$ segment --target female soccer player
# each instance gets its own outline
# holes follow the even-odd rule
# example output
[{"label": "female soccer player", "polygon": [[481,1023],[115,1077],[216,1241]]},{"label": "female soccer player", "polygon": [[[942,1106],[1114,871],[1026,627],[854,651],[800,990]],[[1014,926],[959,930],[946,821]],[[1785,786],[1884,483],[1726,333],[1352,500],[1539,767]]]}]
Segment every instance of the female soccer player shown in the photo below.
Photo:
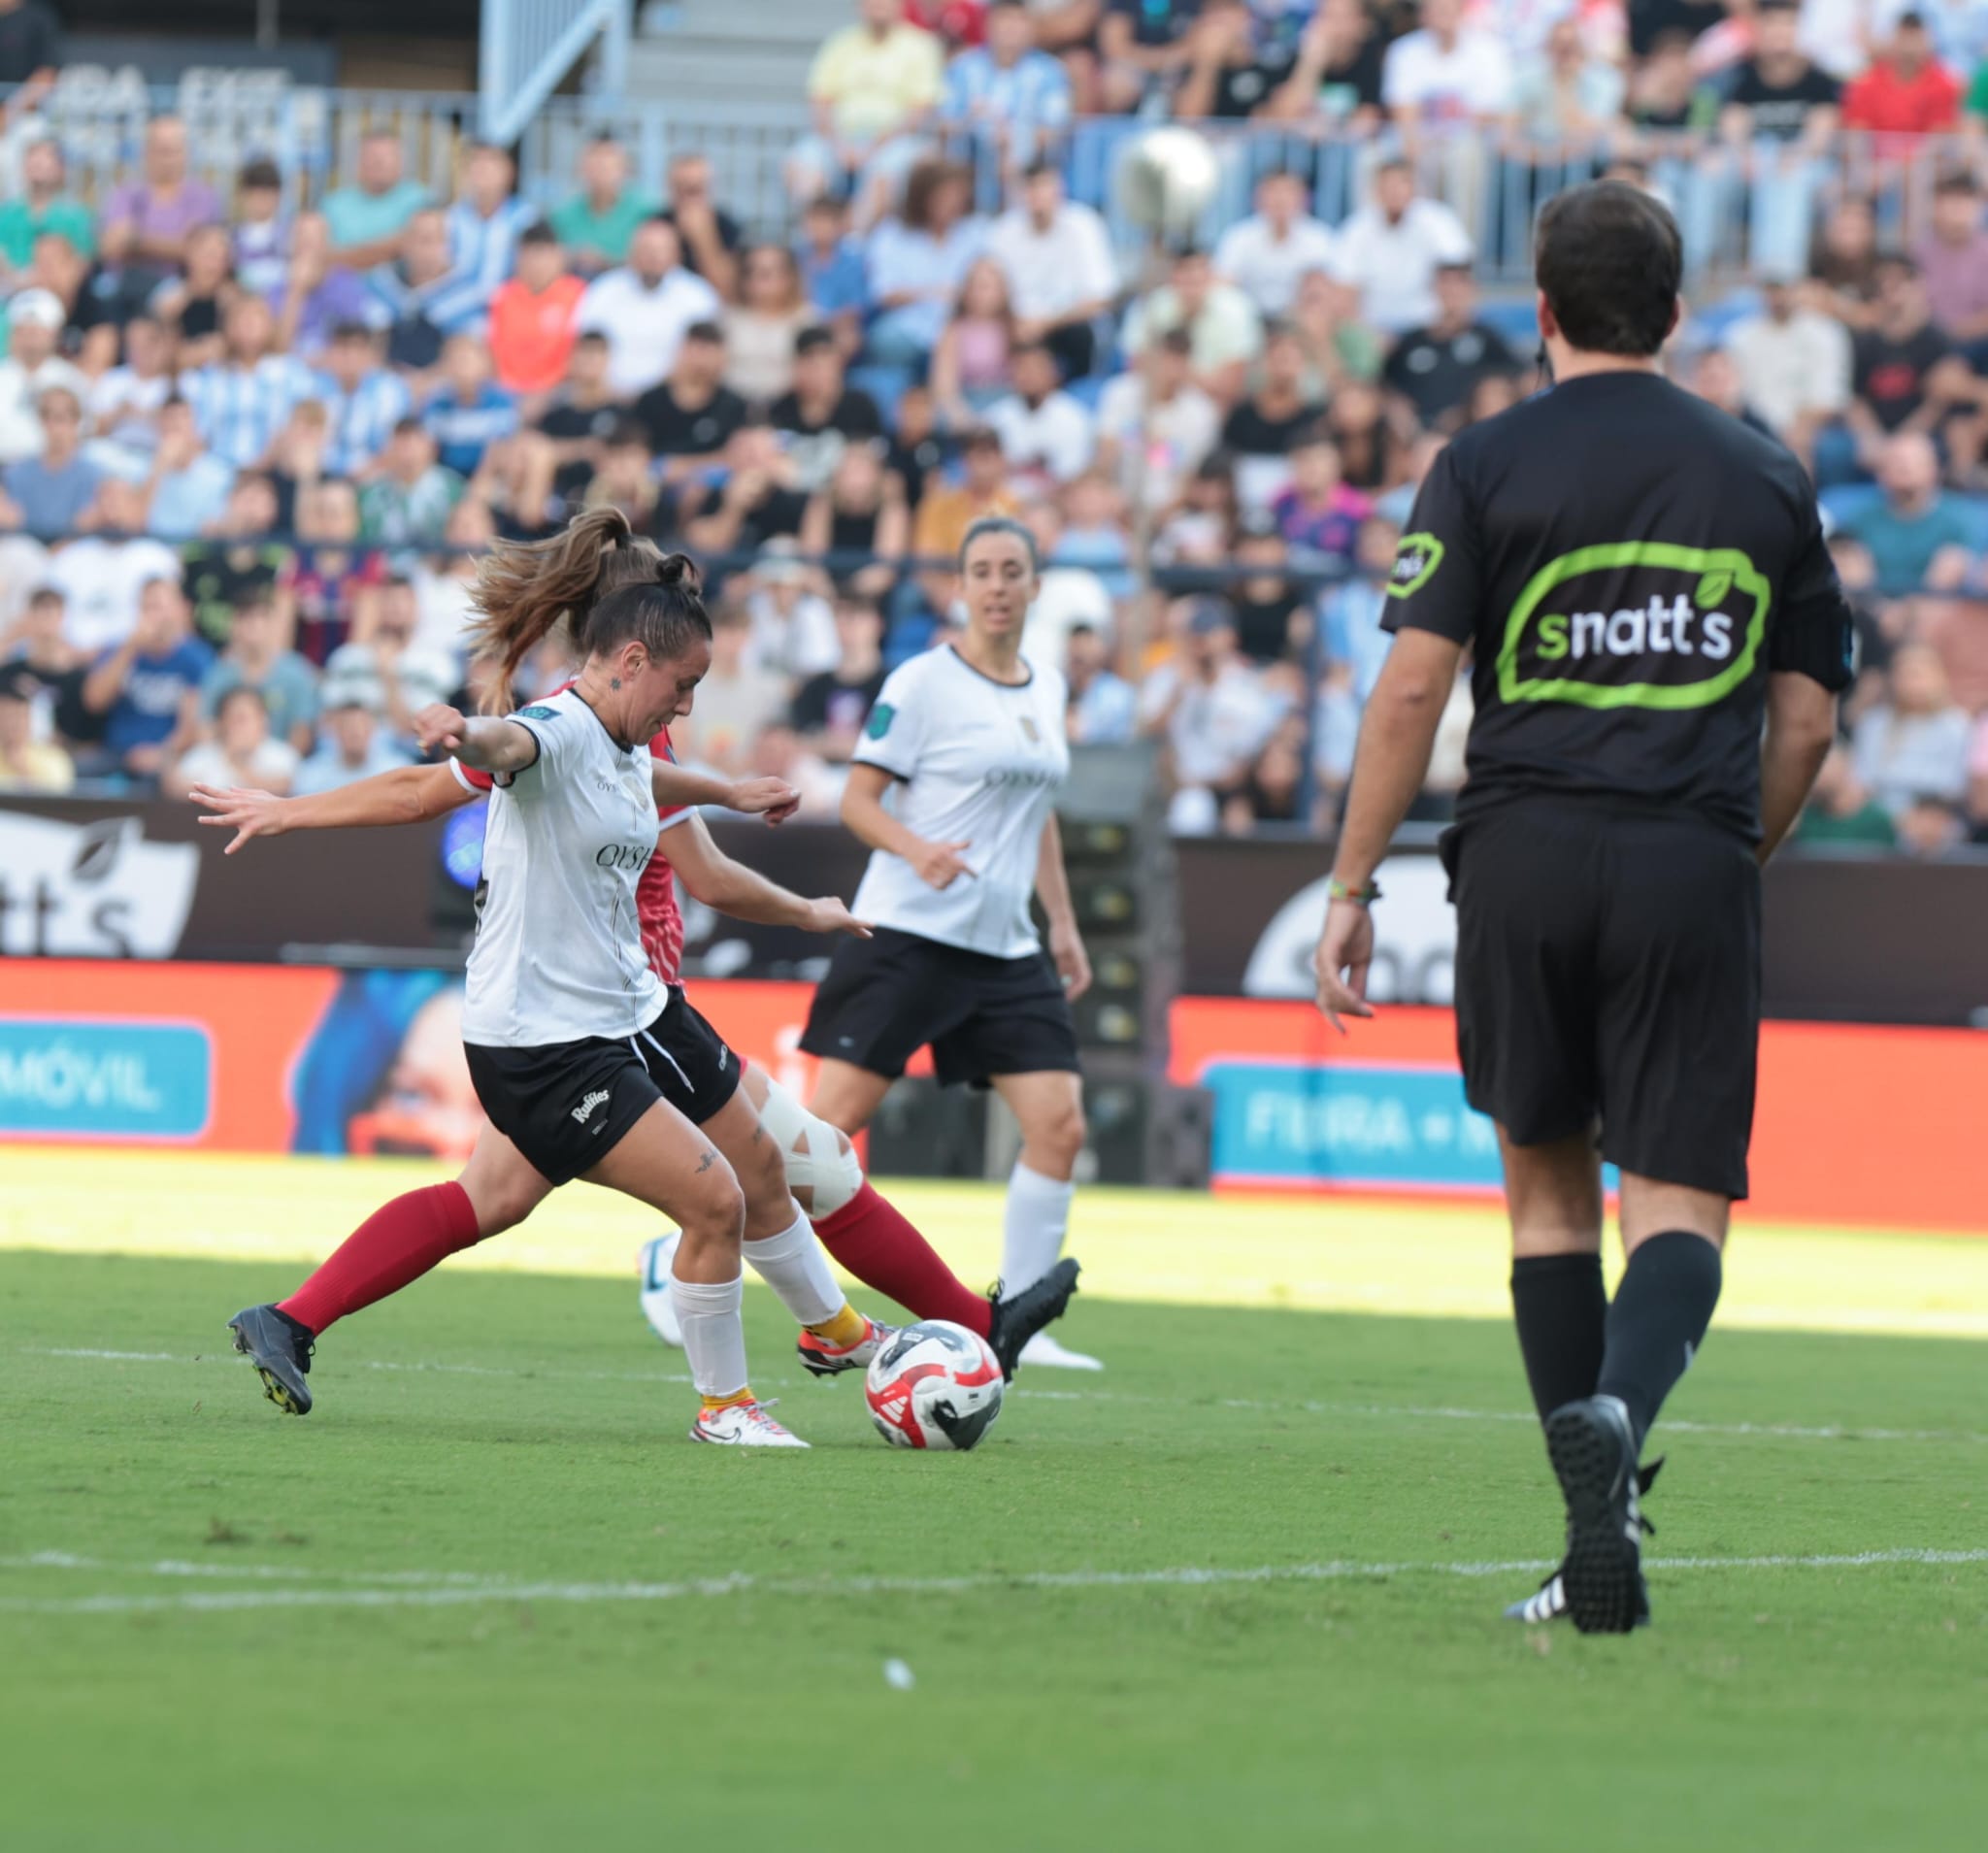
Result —
[{"label": "female soccer player", "polygon": [[[853,906],[877,927],[873,940],[840,947],[818,991],[800,1046],[823,1059],[812,1109],[847,1134],[866,1124],[913,1051],[929,1042],[940,1081],[993,1085],[1019,1119],[1024,1143],[1008,1186],[1002,1276],[1011,1289],[1049,1274],[1067,1231],[1076,1160],[1085,1135],[1077,1046],[1070,1005],[1090,985],[1090,966],[1077,926],[1052,803],[1069,771],[1063,678],[1020,655],[1021,632],[1040,579],[1034,540],[1018,521],[979,519],[969,528],[958,559],[969,621],[964,639],[905,662],[885,681],[851,767],[841,814],[874,852]],[[1040,1334],[1023,1348],[1022,1361],[1096,1370],[1101,1365]],[[1030,916],[1030,894],[1041,896],[1049,923],[1047,957]]]}]

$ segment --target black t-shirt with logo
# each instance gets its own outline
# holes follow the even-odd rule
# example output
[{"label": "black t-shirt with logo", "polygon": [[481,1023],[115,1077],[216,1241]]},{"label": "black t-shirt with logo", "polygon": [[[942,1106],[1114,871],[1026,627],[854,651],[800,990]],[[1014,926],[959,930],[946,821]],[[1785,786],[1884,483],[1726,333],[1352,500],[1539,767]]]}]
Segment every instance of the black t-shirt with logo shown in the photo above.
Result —
[{"label": "black t-shirt with logo", "polygon": [[1496,375],[1517,373],[1520,363],[1498,329],[1478,321],[1451,336],[1441,336],[1429,327],[1406,332],[1390,354],[1382,371],[1385,383],[1409,401],[1424,426],[1465,402],[1480,380]]},{"label": "black t-shirt with logo", "polygon": [[1315,404],[1302,404],[1292,413],[1275,417],[1264,413],[1255,400],[1244,400],[1236,405],[1226,417],[1221,434],[1221,448],[1243,456],[1286,456],[1296,447],[1301,437],[1316,425],[1323,408]]},{"label": "black t-shirt with logo", "polygon": [[1813,489],[1793,454],[1657,376],[1638,371],[1582,376],[1463,432],[1437,458],[1420,491],[1390,579],[1387,629],[1424,629],[1474,647],[1468,778],[1456,813],[1463,820],[1530,794],[1546,793],[1691,811],[1752,841],[1760,832],[1760,744],[1769,673],[1798,671],[1834,691],[1848,683],[1851,616],[1823,540]]},{"label": "black t-shirt with logo", "polygon": [[1818,106],[1833,106],[1839,102],[1841,87],[1838,81],[1814,66],[1806,64],[1799,77],[1789,83],[1771,83],[1753,59],[1740,64],[1726,102],[1749,109],[1754,134],[1781,141],[1794,141],[1801,135],[1810,110]]},{"label": "black t-shirt with logo", "polygon": [[1920,410],[1925,400],[1928,374],[1954,350],[1946,338],[1929,323],[1903,340],[1872,330],[1858,334],[1853,343],[1853,385],[1856,396],[1867,403],[1884,430],[1895,431]]},{"label": "black t-shirt with logo", "polygon": [[748,411],[741,395],[720,385],[706,404],[693,411],[681,407],[667,380],[642,393],[635,403],[632,415],[647,429],[651,448],[659,456],[703,456],[722,449],[736,432],[746,424]]},{"label": "black t-shirt with logo", "polygon": [[[555,400],[537,420],[537,431],[554,442],[588,440],[605,444],[621,420],[631,414],[629,408],[616,401],[586,409],[566,400]],[[593,475],[595,465],[584,457],[560,464],[554,472],[554,489],[562,497],[572,501],[582,495]]]}]

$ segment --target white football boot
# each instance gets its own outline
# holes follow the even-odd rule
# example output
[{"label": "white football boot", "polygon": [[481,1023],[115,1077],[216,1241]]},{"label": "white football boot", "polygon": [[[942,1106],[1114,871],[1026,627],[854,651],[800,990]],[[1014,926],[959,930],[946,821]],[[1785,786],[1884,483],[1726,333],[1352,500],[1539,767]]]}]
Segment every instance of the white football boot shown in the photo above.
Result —
[{"label": "white football boot", "polygon": [[677,1348],[682,1348],[682,1334],[672,1300],[670,1288],[675,1254],[680,1240],[680,1230],[644,1243],[639,1257],[641,1308],[649,1326],[664,1343]]},{"label": "white football boot", "polygon": [[1070,1349],[1044,1330],[1031,1337],[1021,1348],[1018,1360],[1021,1364],[1088,1372],[1102,1372],[1105,1368],[1101,1359]]},{"label": "white football boot", "polygon": [[724,1445],[795,1448],[806,1449],[810,1445],[774,1420],[767,1410],[767,1405],[752,1401],[702,1411],[688,1434],[691,1440]]}]

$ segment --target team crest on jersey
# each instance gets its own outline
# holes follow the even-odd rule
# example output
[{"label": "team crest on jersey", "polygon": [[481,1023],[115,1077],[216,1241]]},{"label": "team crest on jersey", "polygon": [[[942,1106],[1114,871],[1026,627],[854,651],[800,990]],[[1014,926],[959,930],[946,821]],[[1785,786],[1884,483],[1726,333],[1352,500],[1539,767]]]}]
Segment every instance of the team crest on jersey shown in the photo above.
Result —
[{"label": "team crest on jersey", "polygon": [[523,719],[549,720],[558,717],[559,711],[542,704],[537,704],[519,711],[518,717]]},{"label": "team crest on jersey", "polygon": [[1407,598],[1420,589],[1432,579],[1441,564],[1445,550],[1443,543],[1431,533],[1404,535],[1398,543],[1397,555],[1386,589],[1388,596]]},{"label": "team crest on jersey", "polygon": [[1019,717],[1019,724],[1023,733],[1031,744],[1041,744],[1041,734],[1034,717],[1024,715]]},{"label": "team crest on jersey", "polygon": [[894,718],[894,709],[890,704],[879,703],[873,709],[865,730],[867,737],[874,740],[880,740],[887,734]]}]

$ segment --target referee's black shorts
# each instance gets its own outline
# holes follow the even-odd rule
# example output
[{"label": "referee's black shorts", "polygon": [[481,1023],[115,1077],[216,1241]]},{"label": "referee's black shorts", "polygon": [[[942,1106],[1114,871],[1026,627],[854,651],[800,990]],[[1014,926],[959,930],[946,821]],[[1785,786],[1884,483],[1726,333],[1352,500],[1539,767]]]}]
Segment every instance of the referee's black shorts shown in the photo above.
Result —
[{"label": "referee's black shorts", "polygon": [[1740,1199],[1747,1195],[1760,1012],[1760,883],[1753,850],[1742,840],[1705,821],[1574,800],[1526,798],[1461,824],[1443,844],[1459,921],[1455,988],[1460,1058],[1469,1100],[1521,1146],[1553,1142],[1599,1126],[1603,1155],[1628,1173]]}]

